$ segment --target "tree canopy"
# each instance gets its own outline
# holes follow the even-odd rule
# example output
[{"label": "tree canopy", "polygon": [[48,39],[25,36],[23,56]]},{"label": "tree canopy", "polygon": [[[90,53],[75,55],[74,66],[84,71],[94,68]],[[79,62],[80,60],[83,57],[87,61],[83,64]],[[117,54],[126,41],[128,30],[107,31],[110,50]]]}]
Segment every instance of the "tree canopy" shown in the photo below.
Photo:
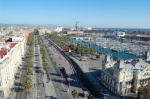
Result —
[{"label": "tree canopy", "polygon": [[78,93],[77,90],[73,90],[72,92],[72,96],[75,98],[78,97]]}]

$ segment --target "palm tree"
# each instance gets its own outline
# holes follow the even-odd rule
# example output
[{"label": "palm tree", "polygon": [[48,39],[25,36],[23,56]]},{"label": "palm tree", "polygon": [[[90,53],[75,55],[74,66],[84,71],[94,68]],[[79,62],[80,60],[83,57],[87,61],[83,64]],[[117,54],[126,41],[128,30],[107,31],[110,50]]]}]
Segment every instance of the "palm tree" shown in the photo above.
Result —
[{"label": "palm tree", "polygon": [[73,98],[76,99],[74,98],[78,97],[78,93],[77,90],[73,90],[72,93]]},{"label": "palm tree", "polygon": [[102,48],[99,48],[99,51],[102,52]]},{"label": "palm tree", "polygon": [[113,60],[116,61],[118,60],[118,57],[114,57]]},{"label": "palm tree", "polygon": [[94,55],[95,51],[91,48],[90,49],[90,54],[93,55]]},{"label": "palm tree", "polygon": [[86,51],[87,55],[91,54],[90,53],[90,50],[88,48]]},{"label": "palm tree", "polygon": [[94,50],[96,50],[96,46],[94,46]]},{"label": "palm tree", "polygon": [[81,56],[84,56],[85,53],[84,50],[81,50]]},{"label": "palm tree", "polygon": [[91,47],[91,43],[89,43],[89,49]]},{"label": "palm tree", "polygon": [[96,59],[99,59],[100,57],[100,55],[96,55]]},{"label": "palm tree", "polygon": [[108,54],[108,49],[106,49],[106,54]]},{"label": "palm tree", "polygon": [[103,55],[102,54],[101,50],[100,52],[98,52],[99,55]]}]

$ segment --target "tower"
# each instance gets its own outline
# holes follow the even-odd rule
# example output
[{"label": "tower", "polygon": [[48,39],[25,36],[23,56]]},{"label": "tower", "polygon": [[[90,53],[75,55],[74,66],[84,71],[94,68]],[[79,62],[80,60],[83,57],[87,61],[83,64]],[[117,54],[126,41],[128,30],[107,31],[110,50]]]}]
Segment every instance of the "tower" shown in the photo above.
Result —
[{"label": "tower", "polygon": [[79,30],[80,25],[79,27],[79,21],[76,21],[76,30]]}]

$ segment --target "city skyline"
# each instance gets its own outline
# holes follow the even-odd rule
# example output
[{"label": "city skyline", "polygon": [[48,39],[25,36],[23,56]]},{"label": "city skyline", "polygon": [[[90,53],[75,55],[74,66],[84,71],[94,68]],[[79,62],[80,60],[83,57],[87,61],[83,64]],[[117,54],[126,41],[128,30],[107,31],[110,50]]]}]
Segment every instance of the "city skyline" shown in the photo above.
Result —
[{"label": "city skyline", "polygon": [[104,0],[93,0],[87,0],[89,1],[81,0],[55,0],[51,1],[45,0],[44,1],[40,0],[23,0],[25,1],[15,0],[12,1],[8,0],[0,0],[0,10],[1,14],[0,19],[0,23],[13,24],[23,24],[44,25],[57,25],[62,26],[75,27],[75,22],[78,21],[80,22],[80,26],[83,27],[87,27],[108,28],[150,28],[150,21],[148,20],[150,16],[149,9],[150,11],[149,3],[150,5],[150,1],[146,0],[127,0],[123,1],[117,0]]}]

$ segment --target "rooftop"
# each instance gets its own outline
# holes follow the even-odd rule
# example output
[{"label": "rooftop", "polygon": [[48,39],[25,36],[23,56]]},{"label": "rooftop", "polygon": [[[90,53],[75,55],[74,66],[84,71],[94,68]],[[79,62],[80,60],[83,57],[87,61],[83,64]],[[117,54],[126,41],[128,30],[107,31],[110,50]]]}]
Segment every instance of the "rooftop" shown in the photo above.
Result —
[{"label": "rooftop", "polygon": [[[9,44],[8,44],[10,48],[10,49],[8,48],[6,47],[6,49],[0,49],[0,58],[3,58],[7,53],[7,52],[11,51],[9,50],[12,49],[17,43],[13,42]],[[7,44],[3,44],[2,46],[7,46],[5,45]]]}]

